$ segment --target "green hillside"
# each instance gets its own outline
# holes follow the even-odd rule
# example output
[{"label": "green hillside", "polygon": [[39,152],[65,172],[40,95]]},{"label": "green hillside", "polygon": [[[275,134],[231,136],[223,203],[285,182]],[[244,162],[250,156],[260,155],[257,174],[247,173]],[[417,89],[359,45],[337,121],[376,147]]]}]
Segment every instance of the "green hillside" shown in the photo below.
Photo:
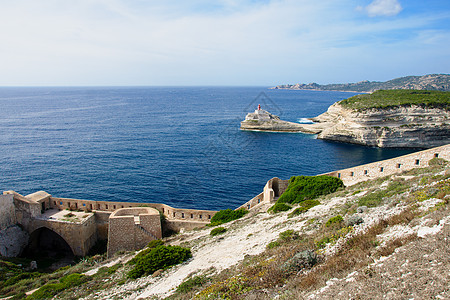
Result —
[{"label": "green hillside", "polygon": [[365,94],[357,95],[341,101],[339,103],[344,107],[356,110],[364,110],[374,108],[384,108],[415,105],[427,107],[439,108],[447,110],[450,110],[450,92],[436,91],[412,90],[380,90],[370,94]]}]

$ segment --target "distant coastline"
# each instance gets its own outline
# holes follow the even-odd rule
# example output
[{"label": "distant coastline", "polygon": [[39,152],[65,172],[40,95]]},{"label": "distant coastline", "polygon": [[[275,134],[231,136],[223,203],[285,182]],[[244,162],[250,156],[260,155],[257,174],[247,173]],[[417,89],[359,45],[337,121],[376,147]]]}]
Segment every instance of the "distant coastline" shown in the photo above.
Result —
[{"label": "distant coastline", "polygon": [[418,76],[410,76],[393,79],[385,82],[371,81],[361,81],[356,83],[330,84],[322,85],[315,83],[303,84],[305,83],[290,84],[278,85],[270,89],[301,90],[328,91],[364,93],[371,93],[377,90],[406,89],[425,90],[450,91],[450,75],[446,74],[428,74],[430,75]]}]

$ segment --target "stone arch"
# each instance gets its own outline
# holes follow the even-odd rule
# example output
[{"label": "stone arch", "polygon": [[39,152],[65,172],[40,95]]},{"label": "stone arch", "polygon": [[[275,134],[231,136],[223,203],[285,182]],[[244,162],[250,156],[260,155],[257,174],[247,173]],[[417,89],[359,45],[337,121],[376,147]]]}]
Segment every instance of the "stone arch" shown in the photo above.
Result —
[{"label": "stone arch", "polygon": [[61,255],[73,257],[75,253],[74,249],[70,245],[63,236],[51,229],[45,226],[42,226],[32,231],[30,235],[28,245],[23,253],[26,255],[34,255],[32,254],[46,255],[50,257]]}]

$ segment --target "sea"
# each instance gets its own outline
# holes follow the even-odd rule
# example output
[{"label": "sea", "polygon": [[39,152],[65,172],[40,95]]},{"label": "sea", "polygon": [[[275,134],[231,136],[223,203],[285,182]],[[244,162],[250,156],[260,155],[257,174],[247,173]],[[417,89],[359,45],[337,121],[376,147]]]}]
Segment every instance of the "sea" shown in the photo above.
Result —
[{"label": "sea", "polygon": [[239,127],[246,114],[255,110],[258,105],[284,120],[303,123],[324,112],[335,102],[356,94],[347,92],[288,90],[273,90],[266,87],[0,87],[0,187],[2,191],[13,190],[24,195],[43,190],[57,197],[104,201],[165,203],[174,207],[217,210],[238,207],[261,192],[266,182],[273,177],[287,179],[295,175],[313,175],[372,162],[410,153],[418,149],[381,149],[320,140],[314,135],[299,133],[276,133],[241,131]]}]

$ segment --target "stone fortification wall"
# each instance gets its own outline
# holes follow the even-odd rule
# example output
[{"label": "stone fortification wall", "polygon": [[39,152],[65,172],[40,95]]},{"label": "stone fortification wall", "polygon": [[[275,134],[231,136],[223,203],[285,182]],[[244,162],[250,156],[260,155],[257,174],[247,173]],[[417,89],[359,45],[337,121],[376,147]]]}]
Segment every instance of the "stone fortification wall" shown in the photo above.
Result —
[{"label": "stone fortification wall", "polygon": [[50,229],[62,237],[71,248],[74,255],[81,256],[85,256],[93,245],[94,245],[98,238],[97,233],[97,228],[94,214],[92,214],[77,223],[59,220],[50,220],[42,217],[33,219],[28,230],[31,234],[35,231],[43,227]]},{"label": "stone fortification wall", "polygon": [[450,161],[450,144],[442,146],[394,158],[363,165],[323,174],[321,175],[327,175],[341,178],[346,186],[349,186],[367,180],[399,173],[404,171],[427,166],[429,161],[434,158],[441,158]]},{"label": "stone fortification wall", "polygon": [[13,195],[9,194],[11,195],[5,194],[7,195],[0,195],[0,230],[3,230],[11,226],[16,224],[17,222],[15,211],[14,200]]},{"label": "stone fortification wall", "polygon": [[289,180],[282,180],[276,177],[269,180],[264,187],[263,192],[259,194],[253,198],[237,208],[238,209],[257,210],[267,203],[271,203],[275,202],[282,193],[286,190],[288,186]]},{"label": "stone fortification wall", "polygon": [[108,244],[108,258],[118,251],[130,251],[142,249],[152,240],[158,239],[162,238],[162,231],[159,212],[155,209],[147,207],[138,207],[134,208],[127,208],[119,209],[110,215],[109,221]]},{"label": "stone fortification wall", "polygon": [[174,208],[168,205],[155,203],[141,203],[121,202],[99,201],[86,200],[53,197],[51,197],[51,208],[79,210],[78,209],[90,211],[101,211],[112,212],[122,208],[145,207],[150,207],[162,212],[169,222],[178,220],[179,221],[188,221],[204,223],[204,222],[208,222],[217,211],[205,210],[190,209]]}]

